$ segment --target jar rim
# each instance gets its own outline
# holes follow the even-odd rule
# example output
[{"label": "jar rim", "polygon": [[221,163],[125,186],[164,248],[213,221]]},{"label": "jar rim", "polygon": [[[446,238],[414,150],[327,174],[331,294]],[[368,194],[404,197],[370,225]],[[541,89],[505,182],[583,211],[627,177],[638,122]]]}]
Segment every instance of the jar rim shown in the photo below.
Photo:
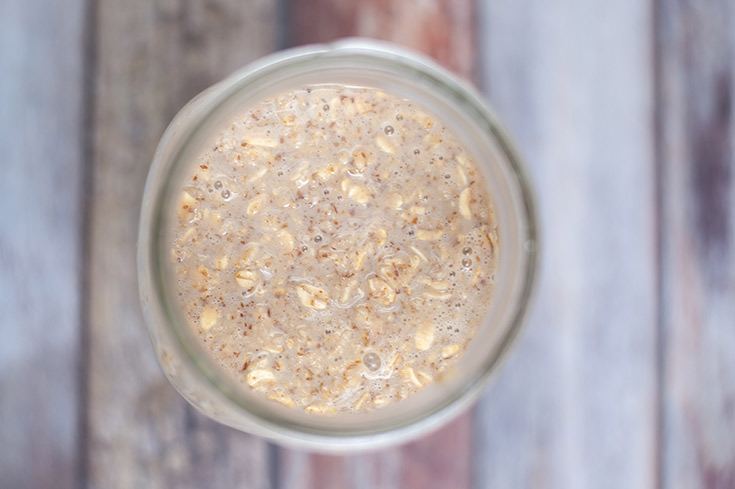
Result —
[{"label": "jar rim", "polygon": [[[184,332],[185,325],[178,324],[175,302],[171,298],[166,278],[168,274],[162,236],[167,210],[165,205],[173,178],[166,181],[154,200],[153,209],[142,209],[139,257],[140,274],[147,274],[152,280],[153,299],[161,305],[167,320],[164,326],[171,332],[176,344],[189,366],[193,366],[209,386],[254,418],[268,430],[307,443],[338,445],[373,445],[405,439],[450,417],[474,401],[507,354],[522,327],[535,286],[539,256],[539,233],[535,197],[528,173],[508,134],[492,110],[473,87],[425,56],[386,42],[351,37],[329,44],[316,44],[289,49],[258,59],[220,83],[222,90],[209,101],[207,112],[186,129],[176,125],[181,112],[174,118],[162,139],[153,162],[154,167],[171,131],[189,130],[190,135],[211,120],[238,94],[289,70],[298,70],[321,63],[357,60],[375,66],[389,67],[415,77],[440,89],[460,107],[462,113],[479,125],[500,151],[519,185],[522,209],[525,215],[524,240],[525,251],[523,287],[511,313],[510,325],[498,344],[495,353],[472,378],[472,383],[454,391],[454,395],[419,414],[386,426],[362,430],[329,430],[329,418],[311,416],[321,424],[296,423],[245,398],[218,369],[210,366]],[[174,168],[194,143],[192,138],[184,136],[185,142],[170,159]],[[150,175],[145,194],[153,191]]]}]

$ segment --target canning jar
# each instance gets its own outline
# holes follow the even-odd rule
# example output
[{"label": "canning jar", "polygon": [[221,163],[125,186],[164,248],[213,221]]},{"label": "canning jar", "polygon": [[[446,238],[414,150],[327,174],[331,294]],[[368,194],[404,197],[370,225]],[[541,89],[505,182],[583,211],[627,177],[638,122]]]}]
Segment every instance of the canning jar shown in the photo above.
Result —
[{"label": "canning jar", "polygon": [[[341,451],[383,446],[416,437],[450,420],[475,400],[517,337],[527,311],[537,269],[538,227],[533,192],[525,167],[499,120],[474,89],[468,84],[420,54],[385,43],[361,39],[346,39],[331,44],[313,45],[287,50],[258,60],[198,95],[177,114],[161,139],[153,159],[143,199],[139,233],[138,264],[140,295],[152,343],[163,371],[181,395],[207,416],[237,429],[265,437],[282,444],[326,451]],[[415,101],[428,109],[453,131],[482,172],[495,210],[499,242],[494,294],[487,316],[457,363],[440,379],[404,400],[367,412],[316,415],[270,402],[228,376],[205,350],[183,314],[173,284],[168,237],[174,221],[183,174],[205,145],[227,123],[267,97],[310,84],[324,84],[373,87]]]}]

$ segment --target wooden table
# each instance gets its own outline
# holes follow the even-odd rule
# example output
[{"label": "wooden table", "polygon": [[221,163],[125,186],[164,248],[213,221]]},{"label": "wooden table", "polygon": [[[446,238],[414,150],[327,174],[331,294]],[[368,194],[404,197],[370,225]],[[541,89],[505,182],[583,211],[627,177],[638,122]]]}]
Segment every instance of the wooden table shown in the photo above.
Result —
[{"label": "wooden table", "polygon": [[[0,431],[0,487],[7,488],[487,488],[735,488],[735,0],[563,1],[531,0],[312,0],[5,0],[0,3]],[[173,114],[196,93],[252,59],[286,46],[360,34],[392,40],[424,51],[478,84],[504,119],[526,157],[538,191],[544,233],[541,278],[528,329],[500,375],[474,409],[437,433],[405,446],[365,455],[333,457],[282,449],[214,423],[193,410],[172,389],[157,366],[140,313],[136,282],[135,249],[139,203],[154,147]]]}]

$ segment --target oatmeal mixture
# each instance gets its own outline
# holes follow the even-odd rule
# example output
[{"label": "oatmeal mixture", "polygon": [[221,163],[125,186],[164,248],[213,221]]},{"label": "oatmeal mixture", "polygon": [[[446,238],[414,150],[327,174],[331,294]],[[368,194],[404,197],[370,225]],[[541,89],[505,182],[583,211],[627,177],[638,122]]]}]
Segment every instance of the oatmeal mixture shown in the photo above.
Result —
[{"label": "oatmeal mixture", "polygon": [[321,85],[287,92],[256,105],[215,138],[186,176],[171,244],[177,290],[184,311],[212,356],[245,385],[275,401],[315,413],[370,410],[407,397],[431,383],[463,353],[486,314],[491,300],[498,238],[491,203],[480,172],[447,126],[416,103],[374,89]]}]

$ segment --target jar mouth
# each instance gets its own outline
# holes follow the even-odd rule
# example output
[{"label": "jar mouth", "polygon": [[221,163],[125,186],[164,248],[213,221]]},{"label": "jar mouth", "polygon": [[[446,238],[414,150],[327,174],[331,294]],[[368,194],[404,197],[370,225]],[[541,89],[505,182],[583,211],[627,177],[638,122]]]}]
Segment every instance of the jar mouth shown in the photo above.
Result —
[{"label": "jar mouth", "polygon": [[[534,195],[525,167],[498,119],[473,88],[422,55],[381,42],[361,39],[347,39],[333,43],[294,48],[261,59],[239,71],[215,87],[204,111],[190,121],[183,121],[180,113],[172,121],[157,150],[147,185],[142,213],[139,258],[140,273],[151,280],[150,300],[159,305],[163,327],[168,329],[185,363],[226,401],[267,431],[299,441],[337,446],[377,444],[408,438],[440,423],[459,411],[476,398],[511,346],[523,324],[534,287],[538,262],[538,226]],[[176,191],[180,188],[182,172],[198,153],[210,131],[249,106],[279,92],[309,84],[364,85],[402,95],[428,106],[449,127],[455,127],[479,166],[486,166],[486,181],[493,176],[505,180],[493,182],[504,201],[501,213],[492,193],[501,237],[501,249],[510,246],[514,251],[514,267],[505,269],[509,285],[502,298],[493,300],[497,324],[484,324],[489,337],[469,361],[476,338],[445,381],[433,383],[408,398],[373,411],[325,416],[304,413],[266,400],[233,379],[221,369],[195,336],[189,323],[183,316],[173,286],[168,235]],[[174,139],[183,142],[177,147],[163,151]],[[144,205],[150,193],[151,206]]]}]

